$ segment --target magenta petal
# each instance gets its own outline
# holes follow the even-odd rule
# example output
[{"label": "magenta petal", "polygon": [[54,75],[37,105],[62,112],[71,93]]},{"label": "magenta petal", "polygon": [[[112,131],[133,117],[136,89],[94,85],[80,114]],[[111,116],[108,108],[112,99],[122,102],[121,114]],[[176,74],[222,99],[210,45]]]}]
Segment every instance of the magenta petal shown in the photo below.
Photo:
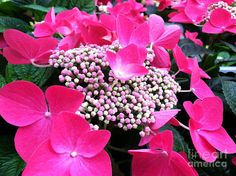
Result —
[{"label": "magenta petal", "polygon": [[156,45],[164,47],[166,49],[173,49],[176,45],[178,42],[180,38],[181,32],[180,27],[176,25],[170,25],[172,26],[168,26],[165,28],[165,32],[155,41]]},{"label": "magenta petal", "polygon": [[[202,125],[201,129],[210,130],[215,130],[220,128],[222,124],[223,120],[223,105],[222,100],[218,97],[207,97],[209,98],[205,98],[201,101],[202,100],[196,100],[194,104],[196,111],[196,115],[199,115],[199,117],[195,120]],[[200,107],[202,110],[202,112],[200,112]],[[203,113],[205,114],[202,114]]]},{"label": "magenta petal", "polygon": [[[136,45],[132,44],[131,44],[126,47],[121,49],[122,50],[119,50],[117,54],[119,58],[122,61],[120,62],[124,67],[127,63],[128,64],[140,63],[139,58],[139,54],[138,47]],[[116,62],[118,62],[117,60]]]},{"label": "magenta petal", "polygon": [[53,123],[52,131],[50,137],[51,144],[54,150],[59,153],[69,152],[69,153],[75,150],[78,138],[82,136],[90,130],[90,127],[87,121],[81,117],[77,115],[70,113],[63,112],[58,115],[58,116],[54,118]]},{"label": "magenta petal", "polygon": [[[223,27],[227,27],[231,20],[231,15],[229,11],[228,13],[228,11],[221,8],[218,8],[214,10],[211,14],[210,19],[210,23],[216,27],[220,27],[219,28]],[[219,17],[220,15],[220,19]]]},{"label": "magenta petal", "polygon": [[41,145],[31,158],[27,164],[22,176],[55,176],[53,175],[60,176],[70,176],[70,155],[67,156],[66,154],[62,155],[55,153],[50,145],[49,141],[46,141]]},{"label": "magenta petal", "polygon": [[43,92],[34,84],[30,82],[24,81],[16,81],[6,85],[2,88],[0,90],[0,113],[3,118],[9,123],[16,126],[24,126],[29,125],[35,122],[44,117],[44,113],[47,112],[47,108]]},{"label": "magenta petal", "polygon": [[53,6],[48,12],[45,17],[44,21],[50,23],[55,23],[55,11]]},{"label": "magenta petal", "polygon": [[164,32],[164,21],[160,16],[152,14],[153,15],[150,15],[148,23],[149,23],[149,32],[150,42],[153,42],[159,38]]},{"label": "magenta petal", "polygon": [[202,130],[199,132],[199,136],[200,135],[205,139],[215,148],[223,153],[232,154],[236,152],[236,144],[234,142],[227,133],[223,127],[222,127],[219,129],[214,131],[210,131]]},{"label": "magenta petal", "polygon": [[7,44],[12,48],[18,52],[23,56],[29,59],[29,60],[34,58],[36,55],[38,51],[38,46],[35,39],[32,37],[20,31],[13,29],[9,29],[4,32],[4,38]]},{"label": "magenta petal", "polygon": [[213,26],[210,22],[206,22],[203,27],[202,30],[202,32],[208,33],[215,34],[223,33],[225,31],[220,28]]},{"label": "magenta petal", "polygon": [[178,175],[181,176],[198,176],[197,172],[195,170],[181,155],[176,152],[172,152],[170,164],[170,168],[167,169],[170,171],[169,175],[172,176]]},{"label": "magenta petal", "polygon": [[160,149],[165,151],[169,154],[171,154],[171,153],[173,146],[173,133],[169,130],[165,130],[167,131],[164,131],[158,134],[156,134],[150,142],[149,144],[150,148],[151,149],[155,150],[156,149]]},{"label": "magenta petal", "polygon": [[55,27],[51,24],[46,22],[42,23],[40,23],[35,25],[35,28],[33,33],[35,37],[46,37],[51,36],[55,33],[56,33]]},{"label": "magenta petal", "polygon": [[151,124],[151,129],[158,129],[165,125],[168,121],[172,119],[179,111],[180,110],[164,110],[162,111],[154,112],[155,120],[156,120],[154,124],[152,126]]},{"label": "magenta petal", "polygon": [[146,22],[142,24],[137,27],[132,33],[131,37],[130,38],[130,42],[128,43],[132,43],[138,45],[136,46],[145,47],[148,45],[149,41],[149,36],[148,32],[143,32],[145,31],[149,31],[149,29],[148,22],[147,24]]},{"label": "magenta petal", "polygon": [[123,15],[119,15],[117,18],[116,29],[117,27],[117,33],[119,40],[120,44],[123,46],[127,46],[129,43],[130,38],[133,30],[134,29],[134,25],[128,18]]},{"label": "magenta petal", "polygon": [[176,46],[173,50],[173,55],[177,65],[180,71],[184,71],[188,66],[188,61],[186,57],[181,49],[177,44]]},{"label": "magenta petal", "polygon": [[151,141],[154,136],[155,135],[151,134],[147,136],[145,136],[141,138],[139,143],[138,146],[142,146],[147,144]]},{"label": "magenta petal", "polygon": [[70,169],[70,176],[78,176],[78,172],[80,176],[112,176],[112,172],[111,163],[109,156],[104,150],[97,155],[91,158],[87,158],[79,157],[74,161],[73,162]]},{"label": "magenta petal", "polygon": [[80,154],[80,155],[84,157],[89,158],[93,157],[102,151],[106,145],[110,138],[111,133],[107,130],[98,130],[96,131],[91,131],[84,134],[78,139],[77,144],[77,149],[76,149]]},{"label": "magenta petal", "polygon": [[52,114],[57,114],[63,111],[75,113],[78,109],[82,103],[84,99],[84,97],[83,93],[79,92],[79,91],[64,87],[65,86],[50,86],[46,91],[46,98],[48,102],[49,106],[49,109]]},{"label": "magenta petal", "polygon": [[214,162],[216,160],[217,156],[217,154],[215,150],[203,137],[199,135],[197,130],[196,130],[191,126],[195,125],[191,123],[194,123],[190,121],[189,125],[190,131],[190,133],[194,146],[198,153],[201,158],[202,159],[208,162]]},{"label": "magenta petal", "polygon": [[9,47],[5,47],[3,50],[3,55],[7,60],[10,64],[29,64],[32,62],[29,59],[21,55],[20,53],[13,49]]},{"label": "magenta petal", "polygon": [[168,166],[168,156],[164,153],[162,153],[162,151],[157,150],[144,149],[140,150],[130,150],[129,153],[133,155],[132,164],[132,176],[168,176],[166,174]]},{"label": "magenta petal", "polygon": [[151,64],[157,68],[164,68],[168,70],[170,69],[171,65],[170,57],[168,52],[167,52],[165,48],[158,46],[154,44],[153,48],[155,55],[155,57],[152,63]]},{"label": "magenta petal", "polygon": [[41,119],[33,124],[25,127],[20,127],[17,131],[15,138],[15,146],[18,153],[24,161],[28,162],[29,159],[42,142],[43,142],[49,139],[49,135],[51,130],[51,127],[52,123],[50,119]]}]

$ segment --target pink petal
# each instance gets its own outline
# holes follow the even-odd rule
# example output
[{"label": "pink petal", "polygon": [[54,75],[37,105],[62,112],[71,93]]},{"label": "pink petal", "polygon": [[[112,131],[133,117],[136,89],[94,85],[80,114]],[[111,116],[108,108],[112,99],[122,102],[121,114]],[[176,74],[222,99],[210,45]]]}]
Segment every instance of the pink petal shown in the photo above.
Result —
[{"label": "pink petal", "polygon": [[203,116],[204,118],[204,111],[201,106],[198,106],[200,105],[194,103],[193,105],[192,102],[188,101],[185,101],[183,104],[184,108],[188,114],[190,118],[194,120],[195,121],[200,123],[200,120]]},{"label": "pink petal", "polygon": [[78,139],[77,144],[77,151],[79,151],[80,155],[87,158],[91,158],[93,157],[102,151],[106,145],[109,140],[111,135],[109,131],[107,130],[98,130],[96,131],[92,131],[85,133]]},{"label": "pink petal", "polygon": [[100,20],[103,25],[107,28],[113,31],[115,31],[116,27],[116,20],[115,16],[110,15],[106,14],[102,14],[101,16],[100,14]]},{"label": "pink petal", "polygon": [[132,166],[132,176],[157,176],[155,175],[162,176],[168,176],[166,174],[168,166],[168,156],[164,153],[161,151],[156,150],[156,151],[148,149],[144,149],[140,150],[130,150],[129,153],[133,155]]},{"label": "pink petal", "polygon": [[207,10],[207,6],[201,5],[187,5],[185,9],[185,13],[188,17],[189,18],[191,19],[193,23],[200,23],[203,19],[203,14],[204,16]]},{"label": "pink petal", "polygon": [[63,111],[75,113],[78,109],[82,103],[84,99],[84,97],[83,93],[79,92],[79,91],[64,87],[65,86],[50,86],[46,91],[45,95],[49,105],[50,112],[53,114],[57,114]]},{"label": "pink petal", "polygon": [[170,164],[170,167],[167,169],[170,171],[169,175],[172,176],[178,175],[181,176],[198,176],[197,172],[196,171],[181,155],[176,152],[172,152]]},{"label": "pink petal", "polygon": [[7,60],[10,64],[29,64],[32,62],[29,59],[21,55],[20,53],[13,49],[9,47],[5,47],[3,50],[3,55]]},{"label": "pink petal", "polygon": [[70,113],[63,112],[58,115],[58,116],[54,118],[53,125],[50,137],[51,144],[54,150],[58,153],[71,152],[75,150],[76,148],[77,140],[86,133],[90,131],[90,127],[87,121],[81,117],[77,115]]},{"label": "pink petal", "polygon": [[[228,13],[228,11],[221,8],[218,8],[216,9],[211,13],[210,18],[210,22],[213,26],[221,28],[222,27],[227,27],[231,20],[231,15],[229,11]],[[220,19],[219,17],[220,15]]]},{"label": "pink petal", "polygon": [[91,158],[87,158],[79,157],[75,159],[77,160],[73,162],[70,169],[70,176],[78,176],[78,172],[80,175],[87,176],[112,176],[112,172],[111,163],[109,156],[104,150],[97,155]]},{"label": "pink petal", "polygon": [[10,47],[17,51],[19,53],[26,58],[30,59],[28,60],[35,58],[35,57],[37,54],[38,50],[38,46],[35,39],[32,37],[24,33],[14,29],[9,29],[4,32],[4,38],[6,42],[9,46]]},{"label": "pink petal", "polygon": [[50,23],[55,23],[55,14],[54,7],[52,7],[48,12],[45,17],[44,21]]},{"label": "pink petal", "polygon": [[[196,58],[195,58],[191,59],[193,58],[189,58],[187,59],[188,63],[188,69],[185,70],[185,73],[191,74],[193,69],[194,69],[194,60],[198,59]],[[201,78],[211,79],[211,77],[204,71],[199,67],[199,70]]]},{"label": "pink petal", "polygon": [[48,111],[43,93],[40,88],[39,88],[34,84],[30,82],[24,81],[16,81],[11,83],[4,86],[4,87],[0,89],[0,113],[3,118],[9,123],[16,126],[24,126],[29,125],[37,121],[42,118],[44,118],[44,113]]},{"label": "pink petal", "polygon": [[165,28],[165,32],[155,41],[155,45],[161,46],[165,48],[166,49],[173,49],[176,45],[178,42],[180,38],[181,32],[180,27],[176,25],[170,25]]},{"label": "pink petal", "polygon": [[42,119],[36,122],[31,125],[24,127],[20,127],[17,131],[15,138],[15,146],[18,153],[24,161],[28,162],[28,161],[37,148],[38,148],[40,144],[49,139],[50,132],[51,130],[52,122],[50,118],[47,119],[45,118]]},{"label": "pink petal", "polygon": [[148,32],[143,32],[145,31],[149,31],[149,26],[147,22],[146,22],[142,24],[137,27],[132,33],[130,38],[130,42],[128,43],[132,43],[138,45],[136,46],[145,47],[148,45],[149,41],[149,36]]},{"label": "pink petal", "polygon": [[235,23],[236,25],[236,21],[234,24],[227,27],[226,30],[226,31],[236,34],[236,27]]},{"label": "pink petal", "polygon": [[139,143],[138,146],[142,146],[147,144],[151,141],[154,136],[155,135],[151,134],[150,135],[142,137],[141,138]]},{"label": "pink petal", "polygon": [[117,27],[117,35],[119,39],[120,44],[123,46],[127,46],[129,43],[130,38],[133,30],[134,30],[134,24],[126,17],[122,15],[119,15],[117,18],[116,29]]},{"label": "pink petal", "polygon": [[186,15],[184,11],[181,11],[177,12],[173,12],[169,14],[170,19],[168,20],[171,22],[177,22],[188,23],[192,23],[192,20]]},{"label": "pink petal", "polygon": [[149,30],[150,30],[149,32],[150,42],[153,42],[159,38],[164,32],[164,21],[160,16],[152,14],[153,15],[150,15],[148,23],[149,23]]},{"label": "pink petal", "polygon": [[151,124],[151,129],[158,129],[165,125],[168,121],[172,119],[179,111],[180,110],[164,110],[162,111],[154,112],[155,120],[156,120],[154,124],[152,126]]},{"label": "pink petal", "polygon": [[55,27],[50,23],[44,22],[45,23],[41,23],[35,24],[35,28],[33,33],[35,37],[46,37],[51,36],[55,33],[56,33]]},{"label": "pink petal", "polygon": [[208,86],[204,81],[200,79],[200,73],[198,64],[196,59],[195,58],[195,62],[194,66],[195,65],[192,73],[190,86],[193,91],[193,92],[198,98],[202,99],[208,97],[212,97],[216,96],[214,94]]},{"label": "pink petal", "polygon": [[188,66],[188,61],[186,57],[181,49],[177,44],[176,46],[173,50],[173,55],[177,65],[180,71],[184,71]]},{"label": "pink petal", "polygon": [[154,44],[153,48],[155,55],[155,57],[152,63],[151,64],[157,68],[164,68],[168,70],[170,69],[171,65],[170,57],[168,52],[167,52],[165,48],[161,47],[158,47],[160,46]]},{"label": "pink petal", "polygon": [[214,162],[216,160],[217,156],[217,154],[215,150],[203,137],[199,135],[197,130],[195,130],[192,126],[194,125],[193,122],[192,123],[190,119],[189,127],[190,129],[190,133],[194,146],[198,153],[201,158],[202,159],[208,162]]},{"label": "pink petal", "polygon": [[107,54],[107,59],[109,63],[109,67],[110,66],[112,70],[115,70],[117,66],[116,63],[116,54],[114,52],[108,51],[107,50],[106,56]]},{"label": "pink petal", "polygon": [[200,135],[206,140],[215,148],[223,153],[232,154],[236,152],[236,144],[234,142],[227,133],[223,127],[221,127],[221,128],[215,131],[210,131],[202,130],[199,132],[199,136]]},{"label": "pink petal", "polygon": [[77,48],[82,41],[83,40],[81,34],[79,33],[73,33],[60,40],[59,44],[58,44],[60,49],[62,50],[66,50],[65,51],[70,49]]},{"label": "pink petal", "polygon": [[154,149],[160,149],[165,151],[169,154],[171,154],[171,153],[173,146],[173,133],[169,130],[165,130],[167,131],[164,131],[154,136],[152,140],[150,141],[149,145],[150,149],[156,150]]},{"label": "pink petal", "polygon": [[69,155],[67,156],[66,154],[62,155],[55,153],[50,145],[49,141],[47,141],[41,145],[31,158],[29,162],[28,162],[24,171],[22,175],[25,176],[51,176],[55,175],[60,176],[70,176],[70,159],[71,159]]},{"label": "pink petal", "polygon": [[140,63],[139,59],[139,55],[138,48],[136,45],[132,44],[128,45],[127,47],[123,48],[120,50],[119,50],[117,54],[121,61],[122,65],[124,65],[124,67],[127,63],[128,64]]},{"label": "pink petal", "polygon": [[[223,105],[222,100],[218,97],[209,97],[202,100],[203,101],[199,100],[195,101],[194,105],[196,110],[199,110],[195,112],[199,113],[198,114],[202,114],[197,120],[198,123],[202,124],[202,128],[200,129],[211,130],[215,130],[220,128],[222,124],[223,120]],[[199,112],[200,107],[200,105],[203,111],[204,112],[200,113]],[[205,113],[203,114],[201,113]]]},{"label": "pink petal", "polygon": [[202,30],[202,32],[208,33],[215,34],[223,33],[225,31],[220,28],[216,27],[214,27],[210,22],[206,22],[203,27]]}]

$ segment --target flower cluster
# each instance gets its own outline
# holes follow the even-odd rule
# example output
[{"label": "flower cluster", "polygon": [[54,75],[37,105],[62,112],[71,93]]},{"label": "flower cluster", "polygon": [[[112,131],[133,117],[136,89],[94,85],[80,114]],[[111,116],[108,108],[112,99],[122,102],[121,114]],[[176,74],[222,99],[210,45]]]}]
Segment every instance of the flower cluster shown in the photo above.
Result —
[{"label": "flower cluster", "polygon": [[79,109],[78,114],[83,115],[86,119],[91,120],[97,118],[107,124],[114,121],[118,127],[126,130],[141,127],[145,130],[150,123],[155,123],[155,118],[152,114],[156,111],[161,110],[166,110],[174,108],[177,104],[177,100],[176,95],[181,89],[177,82],[172,78],[168,71],[159,69],[150,65],[153,60],[153,51],[149,49],[149,53],[145,61],[145,66],[149,71],[147,75],[135,77],[127,81],[120,81],[115,78],[113,72],[109,68],[109,64],[106,57],[106,50],[111,50],[116,51],[120,49],[116,41],[114,45],[109,46],[83,45],[78,48],[66,51],[60,50],[56,50],[50,57],[50,64],[58,69],[59,66],[63,68],[58,79],[68,87],[76,89],[85,92],[85,101]]}]

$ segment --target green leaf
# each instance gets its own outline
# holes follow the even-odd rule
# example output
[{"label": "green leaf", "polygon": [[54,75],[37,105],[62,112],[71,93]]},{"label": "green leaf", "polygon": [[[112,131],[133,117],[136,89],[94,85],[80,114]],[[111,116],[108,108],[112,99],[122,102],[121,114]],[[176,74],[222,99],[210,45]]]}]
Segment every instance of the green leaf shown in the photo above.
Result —
[{"label": "green leaf", "polygon": [[4,32],[6,29],[10,29],[11,28],[20,30],[24,32],[27,32],[30,28],[30,27],[27,23],[22,20],[16,18],[4,16],[0,16],[0,32]]},{"label": "green leaf", "polygon": [[52,0],[50,4],[52,6],[57,6],[64,7],[70,9],[76,7],[78,7],[80,10],[85,11],[89,13],[92,13],[95,9],[95,4],[94,0]]},{"label": "green leaf", "polygon": [[221,41],[222,43],[229,47],[232,51],[236,52],[236,46],[227,42],[223,41]]},{"label": "green leaf", "polygon": [[0,175],[3,176],[19,176],[22,171],[25,165],[24,161],[19,157],[14,148],[14,138],[10,136],[1,136],[0,143]]},{"label": "green leaf", "polygon": [[36,4],[44,6],[48,6],[51,0],[11,0],[13,3],[19,6],[21,6],[31,4]]},{"label": "green leaf", "polygon": [[222,85],[223,92],[227,102],[229,105],[233,113],[236,115],[236,82],[230,81],[224,81],[223,80]]},{"label": "green leaf", "polygon": [[1,75],[0,76],[0,88],[4,86],[6,83],[6,82],[5,78]]},{"label": "green leaf", "polygon": [[33,82],[39,86],[43,86],[46,81],[47,81],[52,74],[53,70],[53,68],[38,68],[31,65],[14,65],[8,64],[6,70],[6,80],[8,83],[17,80],[25,80]]},{"label": "green leaf", "polygon": [[206,49],[194,43],[194,42],[189,39],[182,39],[179,41],[179,45],[187,57],[188,56],[194,56],[207,53],[209,53],[211,52]]},{"label": "green leaf", "polygon": [[[50,9],[52,7],[47,7],[35,4],[28,4],[30,5],[26,5],[22,6],[28,9],[39,11],[47,13]],[[64,7],[54,7],[55,13],[62,12],[60,11],[68,10]]]}]

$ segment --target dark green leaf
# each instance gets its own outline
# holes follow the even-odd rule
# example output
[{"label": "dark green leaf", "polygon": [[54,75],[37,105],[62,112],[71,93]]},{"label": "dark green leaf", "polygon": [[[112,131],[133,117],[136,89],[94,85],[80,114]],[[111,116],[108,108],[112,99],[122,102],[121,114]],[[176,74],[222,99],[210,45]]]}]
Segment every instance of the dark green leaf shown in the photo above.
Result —
[{"label": "dark green leaf", "polygon": [[32,4],[36,4],[44,6],[48,6],[51,0],[11,0],[13,3],[20,6]]},{"label": "dark green leaf", "polygon": [[222,84],[223,92],[227,102],[229,105],[233,113],[236,115],[236,82],[230,81],[223,81]]},{"label": "dark green leaf", "polygon": [[[28,9],[39,11],[47,13],[50,9],[50,7],[47,7],[35,4],[28,4],[30,5],[26,5],[22,6]],[[66,10],[66,8],[62,7],[54,7],[55,13],[56,13]]]},{"label": "dark green leaf", "polygon": [[8,83],[17,80],[25,80],[33,82],[39,86],[42,86],[48,80],[52,73],[53,69],[54,68],[38,68],[31,65],[14,65],[8,64],[6,70],[6,80]]},{"label": "dark green leaf", "polygon": [[1,74],[0,76],[0,88],[4,86],[6,83],[5,79]]},{"label": "dark green leaf", "polygon": [[10,29],[11,28],[20,30],[24,32],[27,32],[30,28],[30,27],[27,23],[22,20],[16,18],[3,16],[0,16],[0,32],[2,32],[6,30],[6,29]]},{"label": "dark green leaf", "polygon": [[188,56],[194,56],[207,53],[209,53],[211,52],[206,49],[194,43],[194,42],[189,39],[182,39],[179,41],[179,45],[187,57]]},{"label": "dark green leaf", "polygon": [[14,148],[14,144],[13,141],[14,141],[13,137],[9,136],[1,136],[0,143],[0,175],[3,176],[18,176],[22,171],[25,165],[24,161],[19,157]]},{"label": "dark green leaf", "polygon": [[70,9],[76,7],[78,7],[80,10],[85,11],[89,13],[92,13],[95,9],[95,4],[94,0],[51,0],[53,1],[49,4],[52,6],[57,6],[64,7]]},{"label": "dark green leaf", "polygon": [[236,52],[236,46],[224,41],[221,42],[223,43],[227,46],[233,51]]}]

